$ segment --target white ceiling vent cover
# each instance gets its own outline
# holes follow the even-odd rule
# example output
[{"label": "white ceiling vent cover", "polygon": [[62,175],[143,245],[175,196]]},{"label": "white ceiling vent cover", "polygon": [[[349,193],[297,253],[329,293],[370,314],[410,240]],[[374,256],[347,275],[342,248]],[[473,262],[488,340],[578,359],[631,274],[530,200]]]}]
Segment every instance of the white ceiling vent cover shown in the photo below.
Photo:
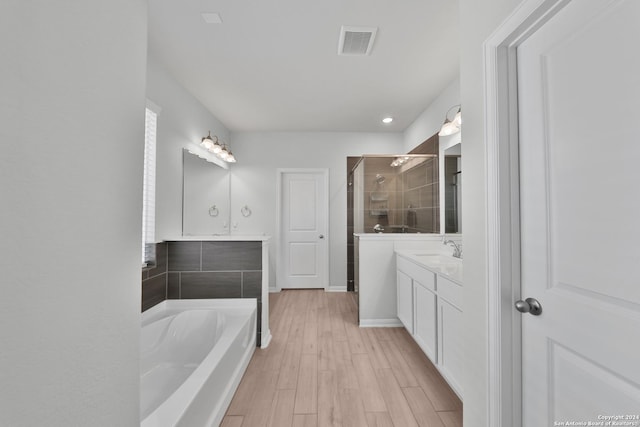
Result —
[{"label": "white ceiling vent cover", "polygon": [[377,27],[365,27],[343,26],[341,28],[338,50],[338,55],[369,55],[371,51],[377,31]]}]

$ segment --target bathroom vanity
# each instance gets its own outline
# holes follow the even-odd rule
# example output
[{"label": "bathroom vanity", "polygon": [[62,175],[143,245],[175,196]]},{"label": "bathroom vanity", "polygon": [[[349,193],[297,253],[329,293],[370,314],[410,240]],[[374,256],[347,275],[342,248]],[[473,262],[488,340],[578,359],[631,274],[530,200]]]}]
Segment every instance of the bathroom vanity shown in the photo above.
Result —
[{"label": "bathroom vanity", "polygon": [[462,390],[460,381],[464,364],[464,349],[462,337],[463,330],[462,313],[462,287],[463,273],[462,260],[438,252],[420,249],[422,250],[396,250],[397,300],[397,308],[398,318],[420,347],[438,369],[462,400]]},{"label": "bathroom vanity", "polygon": [[[442,235],[429,233],[419,234],[383,233],[379,234],[367,233],[355,233],[354,237],[356,262],[355,279],[357,286],[359,309],[359,325],[365,327],[403,326],[397,317],[396,294],[396,250],[412,250],[433,253],[451,254],[451,248],[442,244]],[[450,235],[446,237],[458,241],[462,239],[462,235]]]},{"label": "bathroom vanity", "polygon": [[355,287],[358,293],[359,315],[359,326],[364,327],[389,327],[402,326],[397,316],[396,297],[396,267],[395,250],[416,250],[445,251],[449,250],[442,245],[442,236],[435,234],[404,234],[384,233],[378,234],[364,233],[354,235],[356,265],[355,270]]},{"label": "bathroom vanity", "polygon": [[[462,398],[461,380],[464,363],[462,332],[462,303],[463,281],[462,260],[452,256],[452,247],[443,244],[443,236],[438,234],[366,234],[355,234],[356,260],[355,279],[358,296],[360,327],[405,327],[419,346],[439,370],[455,392]],[[450,234],[446,238],[459,243],[463,236],[459,234]]]}]

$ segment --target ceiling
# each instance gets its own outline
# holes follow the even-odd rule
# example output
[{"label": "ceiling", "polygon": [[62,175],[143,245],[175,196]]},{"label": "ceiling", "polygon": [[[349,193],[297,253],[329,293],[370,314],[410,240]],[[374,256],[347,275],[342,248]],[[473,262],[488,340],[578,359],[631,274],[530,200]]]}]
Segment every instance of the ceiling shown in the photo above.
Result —
[{"label": "ceiling", "polygon": [[[324,0],[316,1],[294,0],[149,0],[149,50],[183,86],[232,131],[402,131],[458,76],[459,64],[458,33],[458,2],[449,0]],[[366,56],[338,56],[339,29],[344,25],[374,27],[378,29],[371,54]],[[206,24],[202,12],[218,12],[222,20],[221,24]],[[388,126],[380,122],[387,115],[395,118]]]}]

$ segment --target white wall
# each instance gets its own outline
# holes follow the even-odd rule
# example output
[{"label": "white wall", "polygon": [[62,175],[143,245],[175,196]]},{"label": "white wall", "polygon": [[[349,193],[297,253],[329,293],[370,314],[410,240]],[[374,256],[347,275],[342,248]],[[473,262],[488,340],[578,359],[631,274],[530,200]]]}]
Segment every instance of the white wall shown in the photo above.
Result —
[{"label": "white wall", "polygon": [[140,247],[147,17],[145,0],[66,2],[8,0],[0,2],[0,146],[0,290],[0,426],[139,426]]},{"label": "white wall", "polygon": [[[231,218],[232,224],[237,222],[237,227],[231,233],[240,234],[266,233],[275,237],[270,247],[270,257],[272,261],[270,282],[271,288],[276,285],[275,275],[276,219],[276,169],[281,168],[329,168],[329,177],[330,229],[329,233],[330,255],[330,269],[329,284],[335,289],[346,289],[347,272],[346,211],[346,157],[367,154],[396,154],[402,151],[402,134],[398,133],[292,132],[252,133],[234,133],[232,148],[238,162],[231,167],[231,181],[232,195]],[[252,211],[252,215],[246,219],[239,213],[243,205],[248,205]]]},{"label": "white wall", "polygon": [[[227,128],[221,123],[191,94],[180,85],[150,53],[148,57],[147,84],[147,97],[162,108],[158,120],[157,177],[156,198],[156,239],[160,240],[182,235],[182,148],[199,142],[209,129],[228,143],[232,138],[231,148],[239,162],[230,166],[231,176],[231,223],[238,225],[230,230],[232,234],[269,234],[275,238],[270,246],[271,270],[270,285],[275,288],[276,168],[330,168],[330,287],[346,289],[346,157],[367,154],[395,154],[404,152],[401,133],[331,133],[313,132],[291,133],[264,133],[258,132],[229,134]],[[252,209],[252,216],[245,218],[240,213],[240,209],[246,204]]]},{"label": "white wall", "polygon": [[225,126],[202,105],[193,95],[185,90],[165,69],[150,52],[148,56],[147,81],[147,98],[162,108],[158,118],[156,164],[156,240],[160,241],[167,238],[174,238],[182,235],[182,148],[194,144],[198,145],[203,137],[210,131],[212,136],[216,135],[225,142],[229,143],[229,132]]},{"label": "white wall", "polygon": [[491,0],[480,2],[473,0],[460,0],[461,60],[460,94],[463,107],[462,148],[463,178],[464,262],[465,273],[464,314],[466,353],[473,356],[467,360],[464,386],[464,418],[463,422],[465,427],[487,426],[487,398],[488,376],[487,346],[488,342],[487,325],[487,299],[488,285],[486,277],[486,175],[485,162],[486,150],[484,138],[483,57],[482,43],[498,26],[518,4],[519,0]]},{"label": "white wall", "polygon": [[[446,112],[453,106],[460,104],[460,80],[457,78],[449,84],[441,93],[416,119],[404,132],[404,145],[403,152],[408,152],[432,136],[439,131],[444,121]],[[449,116],[451,119],[455,113],[455,110]],[[447,139],[452,137],[444,137],[441,139]]]}]

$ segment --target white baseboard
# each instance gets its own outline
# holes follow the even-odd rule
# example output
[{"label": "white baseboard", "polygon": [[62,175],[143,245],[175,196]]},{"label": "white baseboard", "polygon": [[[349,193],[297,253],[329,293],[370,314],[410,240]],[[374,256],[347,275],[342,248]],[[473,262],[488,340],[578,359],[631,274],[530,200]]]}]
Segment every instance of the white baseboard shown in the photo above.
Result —
[{"label": "white baseboard", "polygon": [[272,338],[272,336],[270,332],[270,329],[266,330],[268,331],[262,331],[261,340],[261,344],[260,348],[264,349],[267,348]]},{"label": "white baseboard", "polygon": [[361,319],[359,326],[364,328],[373,327],[402,327],[403,325],[399,319],[395,318],[396,319]]},{"label": "white baseboard", "polygon": [[[346,286],[342,287],[343,286],[333,286],[325,289],[324,288],[325,292],[347,292],[347,290]],[[281,292],[282,289],[276,288],[271,288],[271,286],[268,290],[269,293],[277,293]],[[315,288],[309,288],[312,289],[317,289]],[[319,289],[323,289],[321,288],[316,288]]]}]

